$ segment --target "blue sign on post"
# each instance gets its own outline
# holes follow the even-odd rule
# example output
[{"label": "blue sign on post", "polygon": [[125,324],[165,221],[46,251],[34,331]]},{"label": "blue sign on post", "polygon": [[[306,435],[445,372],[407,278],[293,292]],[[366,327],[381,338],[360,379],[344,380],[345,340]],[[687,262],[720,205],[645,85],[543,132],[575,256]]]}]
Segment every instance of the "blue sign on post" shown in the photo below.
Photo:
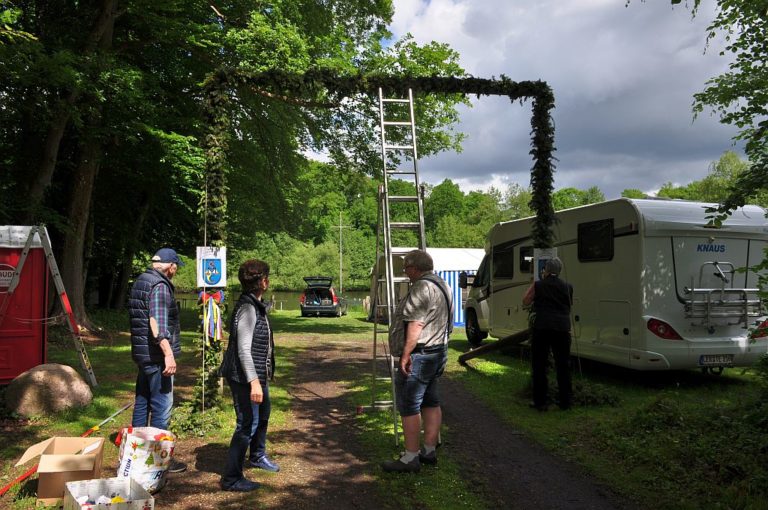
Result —
[{"label": "blue sign on post", "polygon": [[207,286],[216,286],[221,280],[221,259],[203,259],[203,277],[204,281]]},{"label": "blue sign on post", "polygon": [[202,288],[209,287],[226,287],[226,247],[197,247],[197,286]]}]

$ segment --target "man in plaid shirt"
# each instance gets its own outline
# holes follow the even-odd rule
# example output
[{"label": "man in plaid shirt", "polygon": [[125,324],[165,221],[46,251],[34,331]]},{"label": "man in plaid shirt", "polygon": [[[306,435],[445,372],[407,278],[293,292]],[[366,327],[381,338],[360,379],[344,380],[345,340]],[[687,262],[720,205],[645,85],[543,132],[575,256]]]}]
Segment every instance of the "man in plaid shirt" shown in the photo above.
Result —
[{"label": "man in plaid shirt", "polygon": [[[181,353],[179,314],[171,281],[178,269],[183,263],[174,250],[169,248],[162,248],[152,257],[152,266],[139,276],[132,287],[129,302],[131,329],[132,358],[138,367],[132,425],[136,427],[149,426],[168,430],[173,402],[173,377],[177,370],[176,357]],[[173,459],[169,472],[180,472],[186,470],[186,465]]]}]

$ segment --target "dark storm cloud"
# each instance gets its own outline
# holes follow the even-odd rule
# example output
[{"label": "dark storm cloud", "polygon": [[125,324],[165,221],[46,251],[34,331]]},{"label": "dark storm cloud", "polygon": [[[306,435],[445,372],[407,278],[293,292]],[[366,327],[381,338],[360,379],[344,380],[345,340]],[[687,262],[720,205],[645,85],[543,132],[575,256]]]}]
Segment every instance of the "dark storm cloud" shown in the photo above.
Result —
[{"label": "dark storm cloud", "polygon": [[[599,186],[608,198],[618,196],[625,187],[651,191],[670,181],[681,184],[705,177],[710,163],[732,148],[734,129],[720,124],[707,111],[694,122],[691,107],[693,94],[704,88],[706,80],[726,70],[728,61],[719,55],[717,41],[705,52],[705,28],[711,18],[712,5],[705,4],[696,20],[682,7],[672,9],[668,2],[633,2],[627,7],[617,0],[486,0],[434,0],[430,2],[395,0],[396,18],[392,29],[399,35],[410,31],[419,42],[438,41],[448,43],[461,54],[462,65],[473,75],[483,77],[506,75],[516,80],[543,79],[553,87],[556,99],[555,117],[557,157],[556,188]],[[529,180],[530,104],[512,104],[504,98],[484,98],[474,101],[474,108],[462,114],[462,129],[469,137],[462,154],[444,154],[421,161],[422,179],[435,184],[448,177],[469,189],[516,182],[526,186]]]}]

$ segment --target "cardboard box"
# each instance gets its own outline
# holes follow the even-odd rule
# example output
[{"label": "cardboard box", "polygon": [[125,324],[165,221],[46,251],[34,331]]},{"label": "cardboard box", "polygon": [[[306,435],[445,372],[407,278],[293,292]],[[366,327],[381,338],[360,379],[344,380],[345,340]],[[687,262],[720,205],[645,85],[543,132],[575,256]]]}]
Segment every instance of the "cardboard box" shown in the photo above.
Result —
[{"label": "cardboard box", "polygon": [[60,505],[63,499],[66,482],[99,478],[101,473],[104,438],[94,437],[87,438],[77,437],[52,437],[28,448],[16,466],[22,465],[39,456],[40,458],[37,471],[38,475],[37,505]]},{"label": "cardboard box", "polygon": [[[138,482],[131,478],[112,478],[70,482],[65,484],[64,510],[154,510],[154,499]],[[108,504],[77,503],[77,499],[82,496],[88,496],[90,501],[97,501],[100,495],[111,497],[116,494],[126,501]]]}]

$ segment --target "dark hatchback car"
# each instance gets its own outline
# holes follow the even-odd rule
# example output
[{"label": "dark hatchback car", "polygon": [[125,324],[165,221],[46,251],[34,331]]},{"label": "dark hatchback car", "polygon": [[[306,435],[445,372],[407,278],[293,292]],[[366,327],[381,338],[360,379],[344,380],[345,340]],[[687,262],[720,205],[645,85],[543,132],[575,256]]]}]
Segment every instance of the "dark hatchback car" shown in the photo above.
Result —
[{"label": "dark hatchback car", "polygon": [[307,287],[300,297],[300,307],[302,316],[317,316],[322,315],[335,316],[339,317],[347,313],[347,302],[345,298],[338,296],[332,286],[332,278],[325,276],[313,276],[311,277],[304,277]]}]

